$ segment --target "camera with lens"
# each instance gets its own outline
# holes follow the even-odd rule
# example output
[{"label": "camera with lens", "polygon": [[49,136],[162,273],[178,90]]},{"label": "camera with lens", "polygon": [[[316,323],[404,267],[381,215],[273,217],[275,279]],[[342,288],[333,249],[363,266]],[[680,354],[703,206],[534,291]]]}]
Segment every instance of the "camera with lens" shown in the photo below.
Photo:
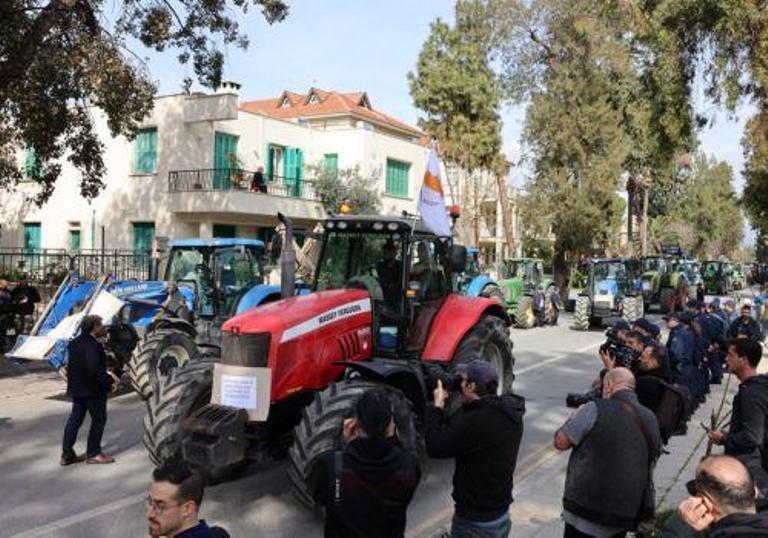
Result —
[{"label": "camera with lens", "polygon": [[462,377],[458,372],[450,370],[446,370],[437,365],[431,364],[429,365],[424,365],[427,374],[426,377],[426,381],[427,387],[430,392],[436,388],[438,380],[441,381],[444,389],[451,392],[457,392],[461,390]]},{"label": "camera with lens", "polygon": [[585,393],[569,393],[566,397],[566,406],[570,408],[577,408],[586,403],[597,400],[601,398],[601,392],[599,388],[595,388]]},{"label": "camera with lens", "polygon": [[617,367],[623,367],[633,369],[640,356],[640,353],[625,345],[618,335],[618,330],[611,328],[606,331],[606,340],[599,348],[600,354],[606,353],[614,360]]}]

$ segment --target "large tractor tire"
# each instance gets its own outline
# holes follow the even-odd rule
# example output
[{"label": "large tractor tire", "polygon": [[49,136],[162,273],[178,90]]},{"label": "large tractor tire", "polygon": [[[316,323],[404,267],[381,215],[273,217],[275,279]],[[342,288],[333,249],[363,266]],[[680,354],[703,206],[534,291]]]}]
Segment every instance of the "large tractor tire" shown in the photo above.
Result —
[{"label": "large tractor tire", "polygon": [[643,317],[643,301],[642,297],[625,297],[622,302],[621,309],[621,314],[622,318],[631,323],[638,319]]},{"label": "large tractor tire", "polygon": [[488,285],[481,291],[480,296],[486,298],[496,299],[501,305],[505,304],[504,296],[501,290],[498,286],[490,284],[492,285]]},{"label": "large tractor tire", "polygon": [[312,403],[303,409],[301,421],[294,430],[294,442],[288,452],[287,474],[294,487],[294,491],[299,500],[308,507],[313,507],[315,503],[308,486],[307,481],[322,455],[330,451],[343,449],[343,420],[350,416],[356,402],[363,393],[378,386],[388,389],[392,403],[393,416],[396,427],[397,442],[404,448],[420,455],[425,454],[423,437],[417,427],[417,418],[411,404],[400,390],[389,386],[366,381],[354,380],[347,380],[341,382],[333,383],[323,391],[316,393]]},{"label": "large tractor tire", "polygon": [[453,367],[474,360],[479,357],[491,364],[497,372],[499,379],[498,394],[511,393],[515,376],[513,371],[514,365],[513,344],[509,334],[509,330],[503,320],[495,316],[485,316],[479,320],[477,324],[468,331],[455,351],[451,362]]},{"label": "large tractor tire", "polygon": [[584,331],[588,330],[590,326],[590,301],[589,296],[583,295],[576,298],[573,321],[573,328],[577,330]]},{"label": "large tractor tire", "polygon": [[160,381],[156,389],[147,403],[147,412],[143,422],[144,436],[143,441],[149,453],[150,460],[156,465],[160,465],[164,462],[179,457],[183,435],[180,422],[210,402],[213,384],[214,359],[210,357],[202,357],[197,360],[188,362],[170,373],[169,377]]},{"label": "large tractor tire", "polygon": [[676,306],[676,293],[673,288],[665,287],[660,290],[659,299],[660,309],[660,313],[667,314],[675,310]]},{"label": "large tractor tire", "polygon": [[159,379],[169,376],[172,371],[187,362],[198,359],[201,354],[196,344],[190,335],[184,331],[172,328],[163,328],[149,334],[137,345],[128,364],[129,379],[132,387],[145,401],[153,394]]},{"label": "large tractor tire", "polygon": [[522,329],[529,329],[535,327],[536,321],[536,317],[533,308],[533,297],[525,295],[520,297],[517,307],[517,314],[515,317],[515,326]]}]

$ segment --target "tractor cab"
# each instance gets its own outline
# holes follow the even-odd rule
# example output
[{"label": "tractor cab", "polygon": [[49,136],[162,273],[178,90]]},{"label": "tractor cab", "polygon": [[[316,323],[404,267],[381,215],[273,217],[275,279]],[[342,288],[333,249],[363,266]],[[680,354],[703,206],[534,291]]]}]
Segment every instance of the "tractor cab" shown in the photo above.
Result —
[{"label": "tractor cab", "polygon": [[173,242],[166,267],[165,280],[177,283],[181,289],[189,289],[193,304],[187,305],[196,318],[211,319],[226,319],[234,315],[236,305],[245,292],[254,286],[263,283],[264,275],[262,263],[264,256],[264,244],[256,239],[187,239]]},{"label": "tractor cab", "polygon": [[527,258],[517,258],[504,260],[504,274],[507,279],[517,278],[521,279],[523,286],[524,293],[532,293],[537,290],[544,277],[544,272],[543,261],[539,259]]},{"label": "tractor cab", "polygon": [[438,238],[424,227],[421,222],[411,218],[385,218],[350,216],[326,220],[323,246],[315,275],[315,291],[356,288],[366,290],[372,302],[374,353],[383,356],[417,356],[423,348],[433,319],[452,290],[452,273],[463,271],[466,265],[466,247],[452,246],[451,240]]},{"label": "tractor cab", "polygon": [[578,330],[586,330],[603,319],[620,316],[630,322],[643,316],[643,299],[636,284],[638,272],[644,268],[634,260],[613,258],[609,259],[590,259],[587,266],[587,286],[585,292],[576,298],[574,314],[574,327]]}]

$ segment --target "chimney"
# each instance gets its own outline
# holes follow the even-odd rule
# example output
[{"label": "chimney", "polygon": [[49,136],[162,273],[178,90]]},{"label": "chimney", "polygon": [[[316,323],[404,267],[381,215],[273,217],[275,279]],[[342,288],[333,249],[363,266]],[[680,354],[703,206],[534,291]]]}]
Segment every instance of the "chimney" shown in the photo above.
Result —
[{"label": "chimney", "polygon": [[234,81],[222,80],[215,90],[215,94],[230,94],[239,95],[239,91],[242,85]]}]

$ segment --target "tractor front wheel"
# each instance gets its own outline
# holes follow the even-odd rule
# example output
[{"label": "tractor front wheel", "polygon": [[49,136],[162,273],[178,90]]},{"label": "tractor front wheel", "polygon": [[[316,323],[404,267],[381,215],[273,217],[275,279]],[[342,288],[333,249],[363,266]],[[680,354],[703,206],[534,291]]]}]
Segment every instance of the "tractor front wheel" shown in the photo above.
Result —
[{"label": "tractor front wheel", "polygon": [[584,331],[588,330],[590,326],[590,296],[582,295],[577,297],[575,304],[573,323],[573,328],[577,330]]},{"label": "tractor front wheel", "polygon": [[181,330],[170,328],[163,328],[149,334],[138,344],[131,357],[128,364],[128,372],[131,385],[138,394],[145,400],[152,395],[160,379],[168,376],[175,369],[189,361],[199,359],[200,353],[196,344],[189,334]]},{"label": "tractor front wheel", "polygon": [[504,295],[499,287],[491,284],[485,287],[480,294],[481,297],[495,299],[502,305],[505,303]]},{"label": "tractor front wheel", "polygon": [[660,305],[660,311],[665,314],[668,314],[672,312],[676,309],[675,292],[674,288],[665,288],[660,289],[659,299]]},{"label": "tractor front wheel", "polygon": [[621,312],[622,318],[631,323],[642,317],[643,317],[643,301],[641,297],[625,297],[621,306]]},{"label": "tractor front wheel", "polygon": [[455,367],[460,364],[466,363],[479,357],[488,362],[494,367],[500,380],[498,390],[499,394],[511,392],[514,379],[513,369],[514,365],[513,344],[509,335],[509,331],[503,320],[494,316],[486,316],[467,332],[456,350],[452,359],[452,366]]},{"label": "tractor front wheel", "polygon": [[315,503],[307,482],[323,454],[343,448],[343,420],[350,416],[355,404],[362,394],[376,387],[383,387],[389,391],[396,430],[396,442],[405,449],[413,452],[420,456],[424,454],[424,439],[417,427],[417,418],[410,402],[401,391],[391,386],[358,380],[347,380],[331,384],[324,390],[315,394],[313,402],[303,409],[301,421],[294,430],[294,441],[288,452],[288,462],[287,473],[298,499],[308,507],[313,507]]}]

